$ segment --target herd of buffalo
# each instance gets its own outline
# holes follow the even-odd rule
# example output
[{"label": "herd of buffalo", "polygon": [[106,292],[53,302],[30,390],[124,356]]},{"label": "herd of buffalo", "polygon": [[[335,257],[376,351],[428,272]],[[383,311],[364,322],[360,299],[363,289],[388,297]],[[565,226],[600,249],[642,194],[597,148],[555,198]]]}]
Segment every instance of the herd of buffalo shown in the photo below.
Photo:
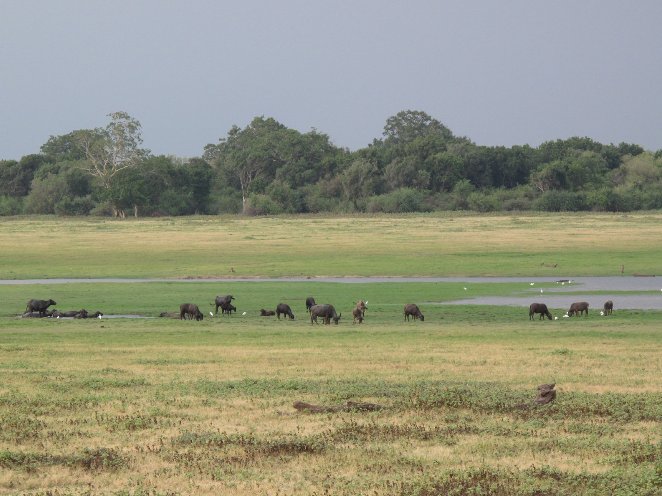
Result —
[{"label": "herd of buffalo", "polygon": [[102,312],[98,311],[91,313],[84,309],[68,311],[62,312],[56,309],[52,310],[47,309],[49,306],[56,305],[55,301],[51,299],[47,300],[32,299],[27,302],[25,313],[23,313],[22,317],[50,317],[54,318],[69,317],[81,319],[94,318],[99,318],[104,315]]},{"label": "herd of buffalo", "polygon": [[[550,320],[552,320],[552,314],[548,309],[546,304],[542,303],[532,303],[529,308],[529,319],[534,320],[535,314],[540,314],[539,319],[544,319],[545,316]],[[564,317],[580,316],[583,315],[588,316],[589,303],[584,301],[585,302],[573,302]],[[613,301],[609,300],[604,303],[601,315],[610,315],[613,311]]]},{"label": "herd of buffalo", "polygon": [[[23,317],[50,317],[54,318],[69,317],[82,319],[91,318],[100,318],[104,314],[99,311],[91,313],[84,309],[63,312],[56,310],[48,310],[49,307],[57,304],[53,299],[46,300],[30,299],[27,304]],[[338,314],[332,304],[316,304],[314,297],[308,297],[305,302],[306,308],[310,316],[311,324],[318,323],[318,318],[322,318],[323,324],[330,324],[331,320],[337,325],[343,313]],[[180,305],[179,319],[203,321],[204,315],[196,304],[190,303],[184,303]],[[274,316],[288,318],[294,321],[294,314],[290,306],[284,303],[279,303],[275,310],[260,309],[260,316]],[[231,315],[232,312],[236,312],[236,307],[231,303],[235,296],[229,295],[215,297],[216,315],[220,307],[222,314]],[[552,315],[545,303],[532,303],[529,308],[529,319],[534,320],[535,315],[539,313],[539,319],[553,319]],[[403,310],[404,320],[408,321],[411,319],[424,321],[424,316],[417,305],[409,303],[405,305]],[[564,317],[588,315],[589,302],[574,302],[570,307]],[[352,310],[353,322],[363,323],[368,302],[360,299]],[[602,315],[610,315],[613,310],[613,302],[610,300],[604,303]],[[176,317],[177,313],[163,312],[160,317]]]}]

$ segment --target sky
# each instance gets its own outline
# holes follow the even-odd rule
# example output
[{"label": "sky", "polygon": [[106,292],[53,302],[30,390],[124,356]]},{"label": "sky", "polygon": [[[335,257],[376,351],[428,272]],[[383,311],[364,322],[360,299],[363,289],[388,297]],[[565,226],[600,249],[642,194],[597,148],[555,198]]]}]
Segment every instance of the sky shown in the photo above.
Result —
[{"label": "sky", "polygon": [[225,137],[232,126],[246,127],[257,116],[272,117],[284,125],[304,133],[314,129],[329,136],[334,145],[356,151],[381,138],[386,120],[403,110],[421,110],[478,145],[495,146],[531,145],[574,136],[586,136],[603,143],[636,143],[653,152],[662,148],[662,0],[579,0],[277,0],[0,0],[0,159],[16,159],[35,152],[50,138],[76,130],[107,126],[110,112],[125,111],[142,124],[143,145],[155,154],[191,157],[202,155],[205,145]]}]

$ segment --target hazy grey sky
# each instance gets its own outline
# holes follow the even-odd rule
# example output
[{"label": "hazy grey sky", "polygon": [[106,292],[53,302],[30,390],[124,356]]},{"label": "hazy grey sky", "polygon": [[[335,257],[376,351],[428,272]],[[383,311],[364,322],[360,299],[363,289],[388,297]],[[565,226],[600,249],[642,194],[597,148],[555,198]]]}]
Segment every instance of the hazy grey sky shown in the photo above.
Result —
[{"label": "hazy grey sky", "polygon": [[0,159],[15,159],[38,150],[50,137],[83,128],[105,127],[110,112],[124,110],[143,124],[144,145],[155,153],[187,157],[200,155],[206,143],[215,143],[235,124],[243,128],[256,116],[272,117],[287,126],[305,132],[314,128],[329,135],[334,144],[354,150],[381,138],[386,119],[404,109],[421,110],[480,145],[539,145],[542,141],[585,135],[604,143],[632,142],[654,151],[662,147],[662,5],[661,0],[406,0],[340,0],[0,0]]}]

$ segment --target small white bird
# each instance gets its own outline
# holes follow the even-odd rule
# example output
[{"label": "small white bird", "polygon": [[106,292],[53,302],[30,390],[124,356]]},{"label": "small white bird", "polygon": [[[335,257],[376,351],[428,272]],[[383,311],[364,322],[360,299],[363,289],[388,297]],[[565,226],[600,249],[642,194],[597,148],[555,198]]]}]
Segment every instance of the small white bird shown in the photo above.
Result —
[{"label": "small white bird", "polygon": [[531,281],[530,286],[533,286],[534,284],[534,282],[532,282]]},{"label": "small white bird", "polygon": [[563,315],[564,318],[568,318],[569,316],[567,313]]},{"label": "small white bird", "polygon": [[242,314],[242,316],[245,316],[247,312],[244,311]]},{"label": "small white bird", "polygon": [[543,289],[542,290],[541,288],[540,293],[543,293]]},{"label": "small white bird", "polygon": [[604,316],[604,312],[602,311],[600,311],[600,315],[603,316]]},{"label": "small white bird", "polygon": [[467,288],[466,287],[463,288],[466,292]]},{"label": "small white bird", "polygon": [[565,282],[560,283],[562,284],[563,287],[565,284]]},{"label": "small white bird", "polygon": [[558,320],[558,317],[556,316],[555,315],[554,320]]},{"label": "small white bird", "polygon": [[214,315],[211,311],[209,312],[211,317],[215,316]]}]

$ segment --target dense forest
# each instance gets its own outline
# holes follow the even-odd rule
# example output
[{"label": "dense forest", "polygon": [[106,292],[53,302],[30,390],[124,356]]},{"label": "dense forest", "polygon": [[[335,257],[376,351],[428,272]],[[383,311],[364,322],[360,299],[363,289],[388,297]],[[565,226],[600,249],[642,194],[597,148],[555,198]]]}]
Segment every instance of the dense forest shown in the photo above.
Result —
[{"label": "dense forest", "polygon": [[546,142],[538,146],[479,146],[465,137],[455,136],[451,130],[424,112],[407,110],[387,119],[382,138],[355,152],[335,146],[327,135],[314,130],[304,133],[290,129],[272,118],[257,117],[244,129],[234,126],[216,143],[206,145],[199,157],[185,159],[164,155],[155,155],[142,147],[141,124],[123,111],[110,114],[106,128],[76,130],[65,135],[51,136],[38,152],[15,160],[0,160],[0,215],[30,214],[144,216],[234,213],[257,215],[286,213],[411,212],[443,210],[506,211],[621,211],[662,209],[662,150],[648,151],[635,144],[602,144],[584,136]]}]

